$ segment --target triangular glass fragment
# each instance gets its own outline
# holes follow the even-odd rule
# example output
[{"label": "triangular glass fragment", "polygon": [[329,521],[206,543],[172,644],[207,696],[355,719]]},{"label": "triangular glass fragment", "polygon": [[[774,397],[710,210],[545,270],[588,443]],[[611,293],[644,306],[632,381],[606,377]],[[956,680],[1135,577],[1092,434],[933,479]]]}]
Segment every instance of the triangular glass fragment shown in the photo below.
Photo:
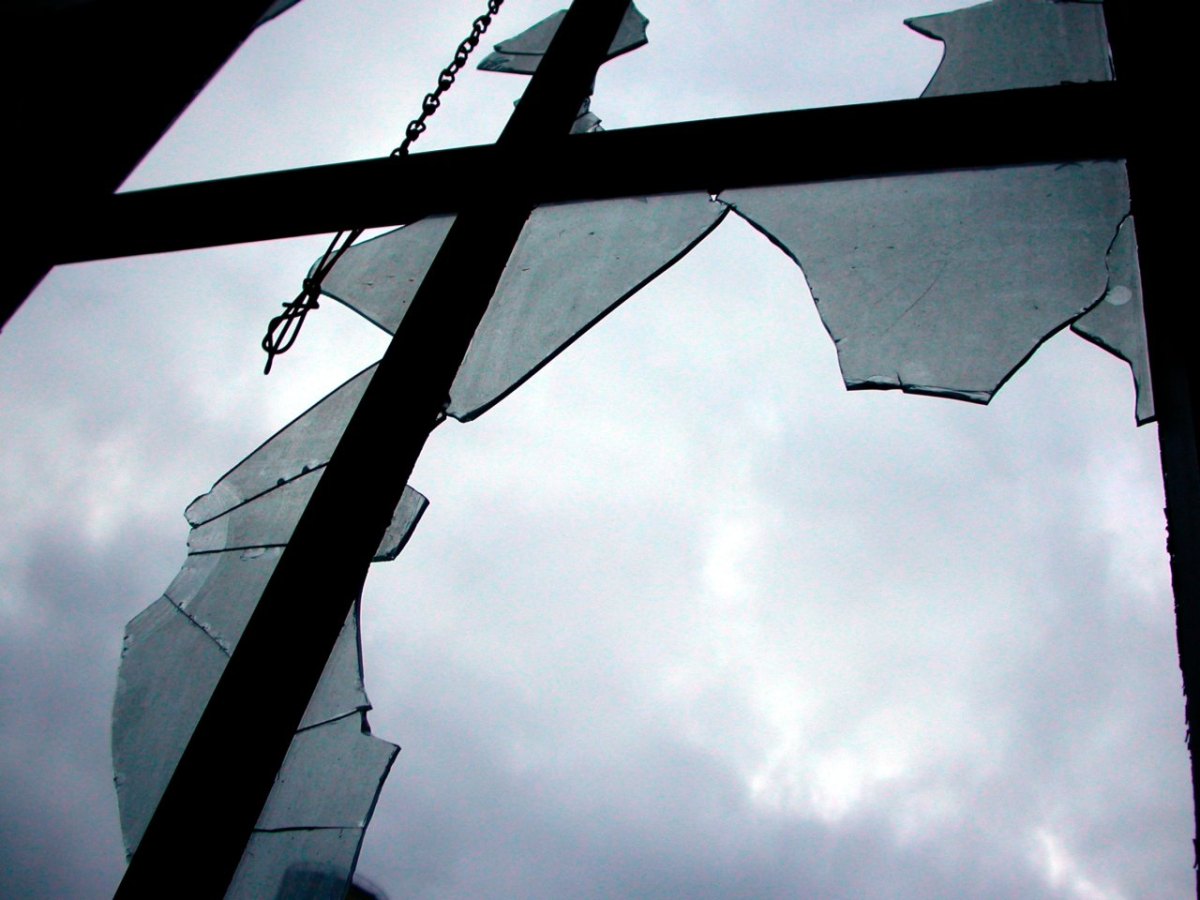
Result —
[{"label": "triangular glass fragment", "polygon": [[[535,71],[566,15],[566,10],[560,10],[514,37],[496,44],[495,51],[483,59],[477,67],[482,70],[530,75]],[[649,20],[631,3],[609,49],[606,59],[610,60],[647,43],[646,28]]]},{"label": "triangular glass fragment", "polygon": [[1140,275],[1133,218],[1129,217],[1123,222],[1107,257],[1109,276],[1108,286],[1103,301],[1071,325],[1074,332],[1126,361],[1131,367],[1136,389],[1136,419],[1139,426],[1154,420],[1154,406],[1147,348]]},{"label": "triangular glass fragment", "polygon": [[447,414],[465,422],[477,417],[525,381],[613,309],[684,256],[718,224],[725,210],[702,193],[542,206],[534,210],[522,232],[454,382]]}]

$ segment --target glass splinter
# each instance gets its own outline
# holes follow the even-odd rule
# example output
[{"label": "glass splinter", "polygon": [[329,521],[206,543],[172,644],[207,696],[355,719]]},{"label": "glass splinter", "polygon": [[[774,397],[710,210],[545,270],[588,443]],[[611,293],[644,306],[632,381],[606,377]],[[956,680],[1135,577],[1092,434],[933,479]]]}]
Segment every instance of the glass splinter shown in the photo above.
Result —
[{"label": "glass splinter", "polygon": [[194,500],[184,512],[190,524],[199,525],[275,487],[327,463],[351,416],[356,408],[375,370],[375,366],[371,366],[341,385],[274,435],[219,480],[210,491]]},{"label": "glass splinter", "polygon": [[395,332],[454,220],[454,216],[432,216],[355,245],[348,249],[322,282],[322,293],[343,303],[389,333]]},{"label": "glass splinter", "polygon": [[226,900],[289,900],[294,897],[309,900],[343,900],[349,882],[353,875],[354,864],[364,831],[361,827],[279,831],[257,831],[253,833],[226,896]]}]

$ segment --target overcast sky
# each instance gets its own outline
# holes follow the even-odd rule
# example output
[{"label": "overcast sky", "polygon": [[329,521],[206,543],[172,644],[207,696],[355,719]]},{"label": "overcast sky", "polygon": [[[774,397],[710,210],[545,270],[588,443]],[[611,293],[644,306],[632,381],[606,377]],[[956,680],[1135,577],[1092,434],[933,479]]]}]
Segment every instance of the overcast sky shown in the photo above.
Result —
[{"label": "overcast sky", "polygon": [[[411,480],[432,504],[403,555],[374,569],[364,597],[363,639],[373,732],[402,746],[366,841],[359,871],[400,897],[1191,897],[1191,805],[1154,425],[1136,429],[1128,368],[1067,332],[1052,338],[986,407],[888,392],[848,393],[798,267],[732,215],[703,244],[478,422],[438,428]],[[58,268],[0,335],[0,767],[0,894],[17,897],[105,896],[115,888],[125,865],[111,780],[109,720],[124,623],[161,594],[185,556],[184,506],[276,429],[383,352],[384,334],[333,302],[311,316],[297,347],[264,379],[259,337],[327,241],[313,238]],[[307,0],[253,36],[131,178],[131,188],[384,154],[395,145],[483,2],[416,4]],[[592,107],[609,127],[918,95],[937,65],[941,45],[905,30],[903,18],[953,8],[949,2],[645,3],[651,44],[604,66]],[[471,70],[462,77],[416,150],[492,141],[526,79]],[[490,45],[535,23],[558,4],[508,0],[486,41]],[[904,135],[879,134],[880,153]]]}]

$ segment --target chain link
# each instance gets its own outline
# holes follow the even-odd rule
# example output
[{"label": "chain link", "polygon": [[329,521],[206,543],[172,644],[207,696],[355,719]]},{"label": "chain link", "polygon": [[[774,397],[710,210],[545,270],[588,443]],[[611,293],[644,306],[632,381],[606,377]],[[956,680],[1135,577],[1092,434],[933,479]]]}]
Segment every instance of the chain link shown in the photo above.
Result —
[{"label": "chain link", "polygon": [[403,142],[391,152],[391,157],[400,157],[406,155],[411,144],[416,141],[427,128],[426,120],[436,112],[441,104],[441,97],[454,83],[458,73],[466,63],[471,53],[476,47],[505,0],[488,0],[487,12],[474,20],[471,34],[459,44],[452,62],[439,75],[436,89],[426,95],[423,101],[421,114],[407,125]]}]

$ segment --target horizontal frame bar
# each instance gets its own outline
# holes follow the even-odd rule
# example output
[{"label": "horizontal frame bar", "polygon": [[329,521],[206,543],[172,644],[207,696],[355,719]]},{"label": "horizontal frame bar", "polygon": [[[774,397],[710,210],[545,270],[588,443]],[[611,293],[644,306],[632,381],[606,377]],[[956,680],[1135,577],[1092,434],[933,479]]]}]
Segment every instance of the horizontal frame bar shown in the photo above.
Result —
[{"label": "horizontal frame bar", "polygon": [[506,188],[531,204],[757,186],[969,168],[1126,157],[1136,136],[1125,129],[1101,127],[1105,121],[1120,121],[1127,105],[1118,82],[1105,82],[750,115],[560,137],[536,151],[516,153],[501,146],[479,146],[253,175],[117,194],[76,213],[67,231],[60,220],[44,223],[59,233],[50,250],[55,264],[327,233],[346,228],[402,225],[434,213],[453,213],[469,204],[477,193],[475,172],[498,173]]}]

